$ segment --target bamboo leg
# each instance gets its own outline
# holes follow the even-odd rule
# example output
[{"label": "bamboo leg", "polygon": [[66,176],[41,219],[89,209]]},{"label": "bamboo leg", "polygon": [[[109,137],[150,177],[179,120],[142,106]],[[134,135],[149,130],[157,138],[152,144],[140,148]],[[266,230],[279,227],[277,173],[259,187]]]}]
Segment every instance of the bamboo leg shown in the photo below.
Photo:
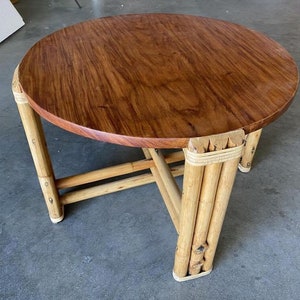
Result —
[{"label": "bamboo leg", "polygon": [[[179,223],[180,203],[180,199],[178,187],[172,175],[168,174],[169,168],[163,158],[157,154],[153,148],[152,155],[149,149],[144,148],[143,150],[144,154],[147,159],[151,158],[155,161],[156,167],[150,168],[162,196],[171,218],[177,232],[179,231]],[[166,174],[164,178],[163,178],[161,173]],[[159,167],[161,168],[161,172],[158,168]]]},{"label": "bamboo leg", "polygon": [[244,173],[248,173],[251,169],[252,163],[257,147],[262,131],[262,129],[260,129],[247,135],[246,140],[244,152],[239,165],[239,170]]},{"label": "bamboo leg", "polygon": [[210,223],[209,232],[207,237],[207,241],[208,247],[204,255],[204,259],[203,270],[206,271],[211,270],[216,250],[224,219],[233,185],[239,162],[239,158],[231,161],[224,162],[219,183],[213,211],[212,218]]},{"label": "bamboo leg", "polygon": [[163,156],[161,152],[158,150],[151,148],[148,149],[148,150],[155,164],[157,170],[164,184],[166,189],[168,192],[173,203],[175,209],[178,214],[179,214],[180,209],[181,195],[179,188],[175,180],[170,171],[170,169]]},{"label": "bamboo leg", "polygon": [[[204,176],[203,180],[201,193],[195,230],[193,241],[190,263],[189,264],[189,275],[195,275],[200,273],[202,267],[204,262],[203,258],[205,252],[207,248],[207,241],[206,241],[213,208],[222,166],[222,163],[214,163],[212,164],[208,164],[205,168]],[[225,149],[228,145],[228,139],[217,136],[218,137],[214,136],[210,137],[207,151],[211,152],[215,151],[219,151]]]},{"label": "bamboo leg", "polygon": [[243,147],[244,133],[241,129],[230,133],[215,136],[191,139],[186,154],[186,168],[184,174],[184,181],[181,212],[180,217],[180,227],[178,241],[175,256],[174,271],[173,275],[176,280],[181,281],[197,278],[210,273],[215,252],[218,240],[239,161],[242,154]]},{"label": "bamboo leg", "polygon": [[198,206],[204,168],[203,166],[195,166],[191,164],[186,159],[185,165],[182,200],[180,217],[179,238],[178,236],[177,246],[175,254],[174,273],[174,278],[181,278],[187,275],[193,237],[197,211]]},{"label": "bamboo leg", "polygon": [[18,67],[15,71],[14,75],[12,88],[26,135],[32,156],[38,177],[48,210],[50,218],[53,223],[57,223],[63,220],[64,215],[62,206],[60,203],[58,192],[55,183],[54,176],[50,159],[47,149],[44,135],[40,118],[32,109],[29,104],[26,97],[19,86],[18,75]]},{"label": "bamboo leg", "polygon": [[220,163],[206,166],[203,181],[203,185],[199,205],[196,225],[192,248],[191,257],[189,264],[189,274],[194,275],[199,274],[204,263],[203,256],[208,247],[207,242],[207,236],[212,213],[214,205],[214,201],[216,193],[220,175],[222,164]]}]

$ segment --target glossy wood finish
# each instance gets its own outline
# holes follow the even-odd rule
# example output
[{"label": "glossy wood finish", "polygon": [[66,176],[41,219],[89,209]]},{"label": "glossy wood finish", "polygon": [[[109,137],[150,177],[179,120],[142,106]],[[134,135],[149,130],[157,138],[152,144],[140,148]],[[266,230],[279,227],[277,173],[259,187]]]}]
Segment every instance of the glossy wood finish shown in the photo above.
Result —
[{"label": "glossy wood finish", "polygon": [[238,25],[212,19],[185,15],[145,14],[109,17],[89,21],[65,28],[46,37],[34,45],[26,55],[20,64],[19,75],[20,84],[34,110],[48,121],[77,134],[99,140],[131,146],[165,148],[186,147],[189,138],[222,133],[242,128],[248,133],[261,128],[277,118],[287,109],[296,91],[298,83],[298,74],[296,64],[286,50],[277,43],[262,34]]}]

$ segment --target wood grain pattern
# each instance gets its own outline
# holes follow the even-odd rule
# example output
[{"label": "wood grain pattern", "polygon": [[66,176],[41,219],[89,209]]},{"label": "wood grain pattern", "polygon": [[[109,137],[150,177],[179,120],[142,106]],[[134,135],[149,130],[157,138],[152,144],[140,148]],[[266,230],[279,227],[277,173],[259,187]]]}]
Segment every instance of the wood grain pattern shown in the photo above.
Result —
[{"label": "wood grain pattern", "polygon": [[221,133],[243,128],[248,133],[259,129],[273,121],[287,109],[296,92],[298,81],[298,72],[294,60],[282,46],[262,34],[228,22],[195,16],[158,14],[144,14],[140,15],[127,15],[103,18],[89,21],[65,28],[46,37],[33,46],[20,63],[19,72],[20,83],[33,109],[49,121],[69,131],[95,139],[129,146],[167,148],[185,148],[190,138]]}]

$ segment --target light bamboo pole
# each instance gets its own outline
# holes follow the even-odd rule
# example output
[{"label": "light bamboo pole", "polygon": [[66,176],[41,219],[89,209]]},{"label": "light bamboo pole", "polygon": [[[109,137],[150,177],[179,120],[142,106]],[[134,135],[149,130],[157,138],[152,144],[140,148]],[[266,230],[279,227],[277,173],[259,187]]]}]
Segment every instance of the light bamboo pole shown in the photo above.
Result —
[{"label": "light bamboo pole", "polygon": [[150,148],[148,150],[155,164],[155,166],[165,186],[165,187],[171,198],[175,209],[177,214],[179,214],[180,210],[181,200],[181,192],[175,180],[170,171],[170,169],[163,156],[161,151],[156,149]]},{"label": "light bamboo pole", "polygon": [[262,128],[258,130],[248,134],[246,137],[246,141],[245,146],[244,153],[239,164],[239,170],[244,173],[246,173],[250,171],[252,166],[253,159],[259,142],[262,131]]},{"label": "light bamboo pole", "polygon": [[181,192],[171,172],[170,173],[170,168],[162,155],[161,151],[154,149],[148,148],[150,149],[143,149],[144,153],[147,158],[152,158],[155,164],[155,168],[151,168],[151,171],[156,180],[157,185],[167,208],[173,223],[177,232],[179,231],[179,218],[181,202]]},{"label": "light bamboo pole", "polygon": [[[173,202],[171,197],[166,187],[159,171],[155,165],[154,167],[150,168],[151,171],[154,177],[159,190],[170,216],[175,228],[178,234],[179,226],[179,209],[181,208],[176,207]],[[145,157],[149,159],[151,158],[153,161],[153,159],[150,152],[148,148],[143,148],[143,150]],[[184,155],[182,151],[180,151],[183,159],[184,161]]]},{"label": "light bamboo pole", "polygon": [[17,67],[14,74],[12,86],[12,90],[16,101],[25,132],[32,156],[41,187],[48,210],[50,218],[53,223],[57,223],[63,220],[64,215],[63,211],[63,207],[60,202],[58,192],[55,183],[55,181],[51,161],[48,152],[40,118],[33,110],[29,104],[28,101],[19,84],[18,75],[18,67]]},{"label": "light bamboo pole", "polygon": [[[205,252],[207,248],[207,236],[212,213],[214,205],[214,202],[219,180],[220,175],[222,167],[222,163],[216,163],[214,164],[210,164],[205,167],[204,175],[198,210],[197,218],[193,240],[191,256],[189,264],[189,275],[195,275],[200,273],[202,267],[204,262],[203,258]],[[226,148],[228,142],[224,139],[219,141],[214,141],[212,137],[208,146],[209,152],[222,150]]]},{"label": "light bamboo pole", "polygon": [[[192,164],[186,155],[185,166],[183,184],[182,201],[181,205],[179,234],[177,244],[175,255],[174,270],[173,269],[174,278],[182,278],[187,275],[191,249],[193,238],[197,212],[204,168],[203,166],[196,166]],[[194,146],[190,141],[189,148],[184,152],[186,153],[190,151],[196,151]],[[208,144],[204,147],[198,151],[203,153],[207,146]]]},{"label": "light bamboo pole", "polygon": [[[214,254],[218,239],[217,234],[221,229],[226,209],[237,169],[237,166],[243,151],[244,133],[241,129],[229,133],[206,137],[191,139],[186,153],[186,165],[185,169],[181,212],[180,217],[180,231],[175,255],[174,270],[174,278],[179,281],[191,279],[208,274],[211,270],[205,259],[213,261]],[[213,220],[223,216],[223,219],[212,221]],[[208,239],[209,233],[213,237]]]},{"label": "light bamboo pole", "polygon": [[[147,159],[121,164],[114,166],[104,168],[97,170],[84,173],[63,178],[57,179],[56,181],[56,185],[58,189],[64,189],[94,182],[114,177],[136,172],[154,167],[155,165],[150,155]],[[165,159],[167,163],[172,163],[182,161],[184,160],[184,156],[182,151],[178,151],[166,155]]]},{"label": "light bamboo pole", "polygon": [[229,138],[228,147],[230,149],[240,149],[236,153],[236,157],[223,163],[222,169],[217,190],[214,206],[208,233],[207,240],[208,247],[204,254],[204,262],[202,268],[204,272],[211,270],[213,265],[213,262],[218,242],[225,216],[231,193],[236,175],[238,167],[239,162],[242,155],[244,139],[244,135],[242,133],[240,137],[237,135]]},{"label": "light bamboo pole", "polygon": [[225,215],[229,200],[235,177],[237,168],[238,167],[239,159],[236,159],[232,161],[224,162],[218,187],[218,191],[216,197],[213,213],[207,238],[208,247],[204,254],[204,263],[202,269],[205,271],[211,270],[215,254]]},{"label": "light bamboo pole", "polygon": [[[75,191],[71,191],[64,194],[60,197],[61,203],[65,205],[81,201],[100,196],[111,193],[120,191],[134,187],[136,187],[147,184],[152,183],[156,180],[152,174],[148,173],[142,175],[132,176],[128,178],[114,181],[109,183],[96,185],[98,186],[85,188]],[[183,166],[179,166],[171,169],[172,176],[178,176],[182,175],[183,171]]]}]

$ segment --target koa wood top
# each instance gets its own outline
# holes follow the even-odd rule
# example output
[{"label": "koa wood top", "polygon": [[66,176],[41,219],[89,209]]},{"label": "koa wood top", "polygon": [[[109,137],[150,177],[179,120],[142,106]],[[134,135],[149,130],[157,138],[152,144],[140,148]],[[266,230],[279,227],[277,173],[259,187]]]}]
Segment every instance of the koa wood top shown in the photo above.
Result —
[{"label": "koa wood top", "polygon": [[248,133],[261,128],[277,118],[286,110],[295,94],[298,83],[298,74],[296,65],[289,53],[280,45],[262,34],[238,25],[213,19],[183,15],[152,14],[109,17],[93,20],[62,29],[44,38],[33,46],[24,57],[19,67],[19,78],[21,86],[34,110],[47,120],[71,132],[99,140],[131,146],[164,148],[173,147],[186,147],[189,138],[221,133],[242,128]]}]

